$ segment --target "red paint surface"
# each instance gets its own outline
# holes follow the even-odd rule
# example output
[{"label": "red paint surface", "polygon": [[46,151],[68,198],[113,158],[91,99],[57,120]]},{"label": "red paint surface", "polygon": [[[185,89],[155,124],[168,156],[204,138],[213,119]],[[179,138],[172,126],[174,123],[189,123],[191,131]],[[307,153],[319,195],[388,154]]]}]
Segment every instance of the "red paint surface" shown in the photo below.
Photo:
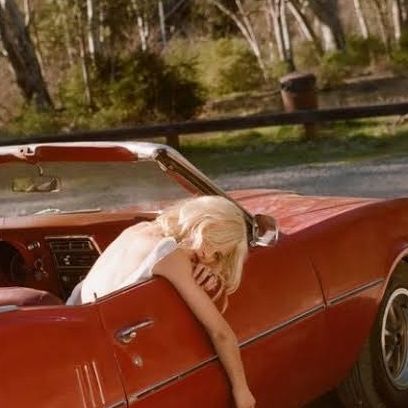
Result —
[{"label": "red paint surface", "polygon": [[[276,217],[281,230],[280,241],[273,247],[252,249],[246,264],[242,287],[230,298],[230,305],[225,315],[238,337],[249,382],[258,402],[257,407],[297,407],[331,388],[341,380],[354,362],[373,322],[392,264],[408,246],[408,199],[386,201],[351,198],[303,197],[295,194],[263,190],[251,190],[231,193],[250,213],[263,213]],[[230,407],[232,403],[228,382],[205,332],[172,287],[162,279],[153,279],[82,307],[44,307],[28,308],[0,314],[0,368],[0,406],[27,407],[102,407],[128,400],[130,406],[141,408],[186,407]],[[140,221],[152,219],[153,215],[131,209],[121,212],[22,217],[3,219],[0,239],[14,246],[22,255],[29,268],[41,257],[49,275],[38,281],[29,275],[24,285],[59,293],[60,288],[52,258],[44,240],[47,236],[70,235],[90,235],[102,250],[126,227]],[[141,330],[130,344],[121,344],[116,337],[118,331],[146,319],[153,319],[153,326]],[[36,240],[42,245],[30,252],[26,246]],[[126,154],[119,150],[111,153],[128,160]],[[43,149],[41,154],[47,157],[53,152]]]}]

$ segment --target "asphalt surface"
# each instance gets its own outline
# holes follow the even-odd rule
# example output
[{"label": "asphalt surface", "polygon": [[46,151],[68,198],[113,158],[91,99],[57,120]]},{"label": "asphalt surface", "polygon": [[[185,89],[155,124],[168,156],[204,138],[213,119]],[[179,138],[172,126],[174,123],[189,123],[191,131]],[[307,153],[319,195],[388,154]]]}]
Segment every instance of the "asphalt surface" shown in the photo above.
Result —
[{"label": "asphalt surface", "polygon": [[[350,196],[384,198],[408,197],[408,156],[399,158],[368,160],[350,163],[340,162],[321,164],[311,164],[277,168],[270,170],[228,174],[215,178],[216,182],[223,188],[227,190],[253,188],[268,188],[288,190],[307,195]],[[341,408],[341,404],[333,391],[303,408]]]},{"label": "asphalt surface", "polygon": [[399,158],[367,160],[355,162],[338,162],[318,164],[311,164],[283,167],[267,170],[227,174],[218,177],[214,180],[224,189],[269,188],[295,191],[302,194],[309,195],[350,196],[387,198],[408,196],[408,156]]}]

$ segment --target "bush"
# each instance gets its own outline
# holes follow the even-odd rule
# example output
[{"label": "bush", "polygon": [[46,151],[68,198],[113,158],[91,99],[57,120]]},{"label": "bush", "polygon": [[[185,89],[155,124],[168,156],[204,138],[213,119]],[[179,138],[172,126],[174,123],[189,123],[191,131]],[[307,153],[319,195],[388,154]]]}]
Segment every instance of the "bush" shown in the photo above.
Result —
[{"label": "bush", "polygon": [[57,133],[61,125],[59,115],[52,111],[38,112],[34,106],[29,105],[23,108],[22,112],[9,123],[5,132],[12,135],[44,134],[49,133]]},{"label": "bush", "polygon": [[320,60],[320,56],[313,43],[309,41],[302,41],[294,44],[294,53],[295,61],[297,68],[300,72],[305,71],[309,71],[315,69],[319,66]]},{"label": "bush", "polygon": [[347,56],[344,52],[333,52],[324,54],[321,59],[320,64],[317,75],[318,81],[318,86],[325,88],[340,85],[349,74],[350,72],[350,68],[348,63]]},{"label": "bush", "polygon": [[138,51],[133,55],[113,61],[100,62],[98,71],[91,72],[91,85],[93,101],[93,106],[89,107],[84,99],[84,86],[78,67],[72,71],[61,88],[60,96],[65,110],[65,116],[70,123],[69,127],[101,127],[158,121],[184,120],[193,117],[205,101],[201,87],[194,79],[194,66],[186,62],[181,64],[175,65],[166,64],[162,58],[154,53]]},{"label": "bush", "polygon": [[326,53],[322,56],[318,70],[318,81],[320,86],[325,87],[329,87],[338,85],[342,83],[346,77],[360,75],[365,72],[369,66],[371,69],[377,65],[381,65],[384,61],[385,55],[385,47],[378,38],[372,37],[366,39],[356,36],[348,37],[347,46],[344,51]]},{"label": "bush", "polygon": [[391,56],[391,61],[393,70],[398,74],[404,75],[408,75],[408,30],[406,30],[401,37],[397,48],[392,51]]},{"label": "bush", "polygon": [[198,74],[198,79],[201,84],[207,91],[210,96],[219,96],[237,92],[242,92],[251,91],[260,87],[264,84],[262,73],[254,56],[250,51],[244,40],[223,38],[218,40],[191,44],[186,41],[178,40],[171,45],[166,55],[167,59],[180,61],[193,59],[196,63]]}]

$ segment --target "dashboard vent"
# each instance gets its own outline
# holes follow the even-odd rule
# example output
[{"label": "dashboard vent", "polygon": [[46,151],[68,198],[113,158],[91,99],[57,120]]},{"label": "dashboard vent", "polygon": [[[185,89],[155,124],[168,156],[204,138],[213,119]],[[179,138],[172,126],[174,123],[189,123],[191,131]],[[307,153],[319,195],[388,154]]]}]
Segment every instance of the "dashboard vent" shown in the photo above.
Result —
[{"label": "dashboard vent", "polygon": [[95,250],[94,246],[89,238],[66,238],[62,239],[49,239],[48,242],[50,248],[53,252],[70,251],[93,251]]},{"label": "dashboard vent", "polygon": [[54,261],[55,267],[60,279],[63,289],[65,297],[68,297],[72,290],[78,282],[84,278],[99,256],[100,252],[90,237],[84,236],[78,236],[74,237],[47,237],[46,240]]}]

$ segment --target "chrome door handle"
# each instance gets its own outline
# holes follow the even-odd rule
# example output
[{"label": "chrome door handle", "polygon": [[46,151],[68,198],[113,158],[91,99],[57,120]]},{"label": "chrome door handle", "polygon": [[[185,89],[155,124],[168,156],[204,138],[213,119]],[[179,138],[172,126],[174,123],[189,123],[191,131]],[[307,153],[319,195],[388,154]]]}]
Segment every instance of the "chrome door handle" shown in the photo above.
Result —
[{"label": "chrome door handle", "polygon": [[145,320],[140,322],[132,326],[121,329],[116,333],[116,339],[120,342],[124,344],[128,344],[129,343],[136,337],[138,330],[152,326],[155,322],[151,319],[147,319]]}]

